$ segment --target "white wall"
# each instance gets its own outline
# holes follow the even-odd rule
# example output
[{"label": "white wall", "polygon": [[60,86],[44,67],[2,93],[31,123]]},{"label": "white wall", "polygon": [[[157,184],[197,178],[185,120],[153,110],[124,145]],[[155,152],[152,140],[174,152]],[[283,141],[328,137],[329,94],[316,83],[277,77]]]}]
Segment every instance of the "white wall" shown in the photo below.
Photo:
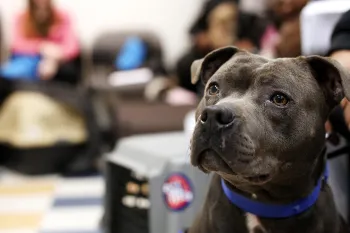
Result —
[{"label": "white wall", "polygon": [[[190,25],[195,18],[203,0],[55,0],[57,5],[69,11],[76,21],[76,27],[83,43],[84,47],[88,48],[99,33],[109,29],[150,29],[157,33],[162,41],[165,52],[165,57],[167,64],[172,65],[188,45],[188,39],[187,32]],[[5,39],[7,42],[11,37],[11,29],[13,21],[13,16],[25,6],[26,0],[0,0],[0,12],[4,22],[3,24]]]}]

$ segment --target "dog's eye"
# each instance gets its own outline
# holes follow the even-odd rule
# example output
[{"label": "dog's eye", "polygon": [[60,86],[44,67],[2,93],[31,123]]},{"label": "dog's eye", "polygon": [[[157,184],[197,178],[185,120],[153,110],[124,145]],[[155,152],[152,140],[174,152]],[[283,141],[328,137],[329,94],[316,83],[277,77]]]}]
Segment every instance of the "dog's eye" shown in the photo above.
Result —
[{"label": "dog's eye", "polygon": [[271,97],[271,101],[276,105],[279,106],[284,106],[288,104],[289,100],[289,98],[283,94],[279,93],[275,94]]},{"label": "dog's eye", "polygon": [[219,88],[217,84],[215,83],[214,83],[210,85],[208,89],[209,96],[210,95],[217,95],[219,92]]}]

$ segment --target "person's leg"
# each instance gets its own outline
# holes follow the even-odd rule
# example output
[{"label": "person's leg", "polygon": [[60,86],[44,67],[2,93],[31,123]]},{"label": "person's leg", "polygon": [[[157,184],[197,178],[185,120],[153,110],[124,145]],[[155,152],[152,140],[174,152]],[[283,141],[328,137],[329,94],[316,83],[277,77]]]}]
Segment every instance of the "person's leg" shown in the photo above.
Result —
[{"label": "person's leg", "polygon": [[350,142],[350,132],[348,127],[345,121],[344,116],[344,112],[341,106],[337,106],[332,112],[329,117],[329,119],[332,125],[333,130],[341,135],[349,142]]},{"label": "person's leg", "polygon": [[[349,184],[348,186],[345,184],[349,183],[349,173],[350,159],[341,155],[350,155],[349,147],[350,139],[350,132],[348,126],[345,121],[344,112],[341,106],[337,106],[332,112],[329,117],[332,127],[333,131],[338,133],[344,137],[347,142],[347,147],[340,149],[331,155],[332,158],[330,162],[331,166],[333,166],[333,173],[331,177],[333,176],[331,183],[334,193],[339,197],[335,200],[338,207],[344,218],[346,218],[349,223],[350,221],[350,203],[348,199],[349,191]],[[345,206],[344,203],[349,203]]]},{"label": "person's leg", "polygon": [[53,79],[52,78],[53,81],[62,82],[68,83],[73,85],[77,85],[80,80],[79,81],[80,77],[79,67],[73,62],[67,62],[60,65],[57,73]]}]

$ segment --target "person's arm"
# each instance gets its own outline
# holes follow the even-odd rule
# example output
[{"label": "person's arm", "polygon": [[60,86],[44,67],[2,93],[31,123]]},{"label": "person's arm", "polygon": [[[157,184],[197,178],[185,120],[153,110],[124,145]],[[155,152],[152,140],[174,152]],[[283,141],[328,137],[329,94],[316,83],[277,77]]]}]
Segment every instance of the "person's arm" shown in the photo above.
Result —
[{"label": "person's arm", "polygon": [[63,37],[62,43],[60,45],[62,49],[63,53],[63,59],[66,60],[70,60],[75,58],[79,53],[79,42],[77,36],[75,32],[70,18],[68,15],[64,14],[63,17],[62,33]]},{"label": "person's arm", "polygon": [[191,66],[192,64],[196,59],[195,55],[190,51],[187,54],[180,58],[176,65],[176,75],[178,79],[180,87],[185,89],[189,91],[196,92],[196,85],[192,84],[191,81]]},{"label": "person's arm", "polygon": [[[331,40],[331,47],[328,53],[330,57],[336,60],[345,67],[350,70],[350,10],[343,14],[343,15],[339,21],[336,25],[333,32]],[[340,104],[343,109],[343,114],[342,118],[339,113],[342,111],[337,111],[337,115],[332,118],[334,118],[333,122],[344,122],[346,128],[350,129],[350,102],[345,97]],[[327,132],[330,132],[334,126],[328,123],[326,127]],[[350,138],[347,138],[348,135],[344,135],[344,132],[342,135],[346,137],[349,141]],[[338,126],[337,129],[342,127]]]},{"label": "person's arm", "polygon": [[[337,51],[338,50],[333,51],[330,57],[338,61],[339,63],[350,71],[350,49],[343,49],[345,50],[341,50]],[[350,103],[348,99],[344,98],[341,102],[341,106],[343,109],[344,119],[345,125],[346,123],[346,128],[350,130]],[[339,120],[334,120],[332,125],[330,124],[326,125],[326,129],[329,133],[334,127],[334,123],[335,123],[340,120],[339,115],[340,115],[338,110],[338,117],[335,118]],[[349,32],[348,37],[349,43],[350,41],[350,34]],[[350,135],[347,135],[347,139],[350,140]],[[342,127],[338,127],[336,128],[340,128]]]},{"label": "person's arm", "polygon": [[13,37],[11,45],[11,51],[12,53],[16,53],[28,55],[36,55],[40,53],[41,42],[43,42],[39,39],[33,38],[27,38],[25,35],[23,28],[25,27],[23,25],[24,19],[22,14],[21,16],[17,17],[13,28]]},{"label": "person's arm", "polygon": [[[343,50],[336,51],[331,54],[331,58],[335,59],[336,60],[343,66],[349,70],[350,70],[350,49],[348,50],[345,49]],[[350,41],[350,32],[349,34],[349,43]]]},{"label": "person's arm", "polygon": [[328,53],[332,58],[336,60],[344,66],[350,70],[350,11],[345,12],[336,25],[333,32],[331,40],[331,47],[329,52]]}]

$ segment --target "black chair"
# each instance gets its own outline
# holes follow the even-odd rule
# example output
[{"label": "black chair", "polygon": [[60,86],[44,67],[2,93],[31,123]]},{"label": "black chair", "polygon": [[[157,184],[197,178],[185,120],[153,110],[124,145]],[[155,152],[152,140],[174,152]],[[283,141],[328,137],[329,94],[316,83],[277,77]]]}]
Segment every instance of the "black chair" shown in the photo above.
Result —
[{"label": "black chair", "polygon": [[85,91],[64,83],[36,82],[14,81],[10,81],[0,78],[1,82],[6,82],[10,88],[5,88],[0,95],[3,100],[12,93],[18,91],[29,91],[41,93],[69,106],[78,111],[85,121],[88,134],[88,140],[82,144],[71,144],[67,143],[54,145],[49,147],[41,148],[17,148],[11,145],[0,143],[0,154],[4,156],[2,162],[6,167],[27,174],[40,174],[60,172],[63,173],[72,170],[69,166],[77,160],[86,160],[98,155],[99,136],[98,129],[95,122],[95,117],[91,107],[91,103],[87,97]]},{"label": "black chair", "polygon": [[194,106],[170,106],[160,101],[149,102],[144,95],[147,84],[131,85],[126,85],[121,87],[117,87],[110,84],[108,78],[112,72],[117,71],[114,64],[116,57],[127,38],[134,36],[141,38],[146,44],[148,53],[144,63],[141,67],[146,67],[153,71],[154,77],[167,75],[163,63],[163,56],[161,42],[157,35],[151,32],[143,31],[114,31],[101,34],[96,40],[93,45],[91,61],[92,63],[92,70],[88,80],[92,90],[107,91],[113,94],[112,101],[114,101],[115,112],[115,117],[119,122],[119,134],[121,137],[130,135],[179,130],[183,130],[183,120],[185,116]]},{"label": "black chair", "polygon": [[[78,71],[73,83],[58,82],[42,81],[34,82],[15,80],[8,80],[0,77],[0,106],[8,96],[17,91],[31,91],[41,93],[73,108],[78,111],[85,121],[88,134],[88,138],[86,142],[78,145],[66,143],[61,143],[45,148],[32,148],[24,149],[1,143],[0,146],[0,164],[14,170],[27,174],[35,174],[60,173],[67,175],[83,175],[95,173],[97,168],[96,166],[98,158],[107,150],[112,150],[117,140],[117,136],[115,130],[115,117],[110,117],[113,111],[108,96],[108,92],[93,91],[83,84],[82,71],[83,67],[81,55],[74,60],[75,68]],[[105,112],[104,118],[110,118],[108,123],[105,122],[101,123],[100,116],[101,111]]]},{"label": "black chair", "polygon": [[349,177],[350,159],[350,133],[343,116],[343,109],[339,106],[337,106],[330,115],[329,119],[333,127],[333,134],[329,135],[327,145],[329,150],[328,153],[328,158],[332,164],[333,163],[336,168],[336,174],[334,174],[337,179],[335,189],[338,189],[339,193],[334,198],[341,198],[340,195],[344,195],[342,198],[347,200],[339,200],[346,203],[339,203],[340,208],[347,206],[347,211],[342,210],[343,215],[347,215],[347,220],[350,224],[350,210],[349,195],[350,181]]},{"label": "black chair", "polygon": [[114,61],[121,48],[124,43],[129,37],[134,36],[138,37],[146,43],[147,47],[147,55],[146,60],[143,66],[151,68],[153,72],[158,73],[164,73],[165,71],[163,60],[162,48],[161,43],[157,35],[151,32],[145,31],[117,31],[113,32],[107,32],[100,35],[96,40],[93,46],[92,57],[92,63],[96,66],[100,65],[104,65],[108,66],[113,69]]},{"label": "black chair", "polygon": [[116,57],[124,43],[129,37],[136,36],[140,38],[144,41],[147,46],[147,53],[145,61],[142,67],[146,67],[151,69],[155,76],[160,75],[165,75],[166,73],[165,66],[163,62],[162,46],[159,39],[156,34],[146,31],[113,31],[103,33],[96,39],[93,45],[92,52],[91,60],[93,69],[89,77],[89,81],[91,85],[97,87],[110,88],[107,78],[112,72],[116,71],[114,64]]}]

